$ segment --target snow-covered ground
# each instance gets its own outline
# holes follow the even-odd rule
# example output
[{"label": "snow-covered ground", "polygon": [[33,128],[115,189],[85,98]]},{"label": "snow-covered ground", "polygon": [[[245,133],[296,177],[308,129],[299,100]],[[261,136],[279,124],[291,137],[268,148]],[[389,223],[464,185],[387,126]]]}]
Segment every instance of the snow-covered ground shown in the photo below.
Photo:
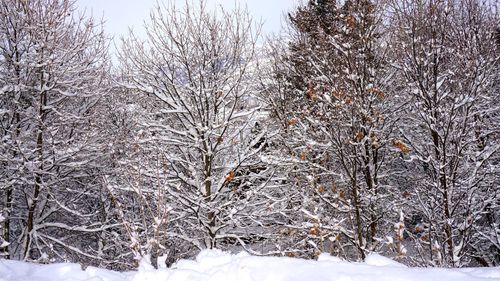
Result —
[{"label": "snow-covered ground", "polygon": [[90,267],[85,270],[81,269],[80,265],[67,263],[63,264],[39,265],[13,261],[0,260],[0,281],[166,281],[227,281],[296,281],[312,280],[317,281],[413,281],[431,280],[442,281],[463,281],[500,280],[500,268],[478,268],[456,269],[420,268],[410,268],[386,258],[376,255],[370,255],[364,263],[348,263],[325,254],[320,256],[318,261],[304,260],[282,257],[256,257],[243,253],[233,255],[216,250],[207,250],[200,253],[195,260],[182,260],[173,265],[171,269],[163,268],[155,271],[146,261],[142,261],[138,271],[121,273]]}]

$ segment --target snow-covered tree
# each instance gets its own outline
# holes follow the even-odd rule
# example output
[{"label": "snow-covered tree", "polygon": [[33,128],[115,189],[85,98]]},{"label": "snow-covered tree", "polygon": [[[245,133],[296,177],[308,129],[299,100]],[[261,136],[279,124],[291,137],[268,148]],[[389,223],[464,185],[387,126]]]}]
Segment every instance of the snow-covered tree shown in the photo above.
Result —
[{"label": "snow-covered tree", "polygon": [[1,136],[0,157],[0,189],[5,220],[4,225],[4,239],[10,242],[8,252],[12,258],[38,261],[99,259],[95,254],[95,235],[106,226],[97,221],[100,189],[99,176],[102,167],[100,156],[102,149],[99,138],[93,129],[92,119],[96,115],[95,106],[104,90],[107,67],[107,41],[100,27],[91,19],[76,14],[72,1],[65,0],[14,1],[2,0],[0,6],[0,127]]},{"label": "snow-covered tree", "polygon": [[409,192],[411,208],[415,211],[415,239],[421,245],[418,249],[421,257],[434,265],[461,266],[469,263],[471,258],[483,265],[498,265],[499,242],[498,229],[498,203],[499,199],[498,176],[498,114],[498,47],[495,36],[498,18],[491,3],[480,1],[457,1],[393,1],[391,19],[395,36],[391,46],[397,51],[395,67],[403,78],[401,82],[403,92],[408,101],[401,135],[412,151],[408,159],[409,175],[414,185]]},{"label": "snow-covered tree", "polygon": [[263,240],[267,234],[264,230],[272,228],[271,214],[277,212],[273,205],[277,201],[270,190],[274,179],[272,166],[265,163],[266,159],[259,154],[266,148],[267,129],[259,124],[265,116],[253,95],[255,91],[254,72],[255,49],[260,27],[252,22],[247,11],[243,10],[208,12],[205,0],[199,3],[189,2],[180,11],[172,4],[158,5],[151,15],[151,20],[147,26],[147,38],[144,43],[132,35],[124,41],[120,56],[122,77],[120,85],[132,94],[141,95],[141,106],[147,110],[140,122],[140,133],[137,137],[136,150],[143,150],[141,164],[133,165],[134,173],[140,181],[137,186],[139,192],[152,194],[157,191],[157,199],[164,198],[157,207],[168,212],[164,241],[161,246],[175,245],[180,255],[194,255],[192,249],[217,248],[227,248],[233,245],[241,245],[250,251],[253,241]]},{"label": "snow-covered tree", "polygon": [[[274,46],[275,67],[274,72],[275,81],[268,85],[268,101],[273,109],[273,116],[280,121],[290,152],[296,158],[295,179],[304,179],[298,183],[310,191],[305,197],[314,200],[308,212],[310,218],[320,216],[326,236],[316,234],[320,241],[329,238],[334,252],[351,258],[355,250],[363,260],[367,251],[378,249],[382,244],[380,238],[393,234],[386,230],[393,228],[383,225],[390,222],[390,217],[397,220],[398,212],[391,198],[392,194],[391,177],[387,164],[394,157],[395,151],[404,153],[393,147],[392,131],[396,116],[398,100],[393,91],[392,71],[388,66],[388,51],[384,48],[384,43],[381,6],[369,1],[347,1],[341,4],[334,1],[311,1],[290,15],[292,31],[287,50]],[[310,233],[322,232],[311,228]]]}]

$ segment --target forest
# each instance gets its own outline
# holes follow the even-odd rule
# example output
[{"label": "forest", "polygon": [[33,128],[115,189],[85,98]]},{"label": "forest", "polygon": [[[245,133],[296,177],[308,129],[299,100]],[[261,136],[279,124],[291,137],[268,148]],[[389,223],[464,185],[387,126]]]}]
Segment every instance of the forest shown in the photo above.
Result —
[{"label": "forest", "polygon": [[186,6],[176,6],[169,1],[159,1],[146,22],[146,38],[131,33],[117,42],[116,51],[102,21],[78,10],[74,0],[0,0],[0,258],[41,263],[72,262],[116,270],[134,270],[142,257],[149,256],[153,267],[193,257],[206,248],[232,252],[245,251],[254,256],[284,256],[314,260],[324,252],[348,261],[362,261],[373,252],[410,266],[439,267],[500,266],[500,70],[500,34],[499,7],[496,1],[466,0],[307,0],[286,15],[286,27],[279,35],[262,36],[260,22],[253,19],[246,8],[211,11],[206,0],[186,1]]}]

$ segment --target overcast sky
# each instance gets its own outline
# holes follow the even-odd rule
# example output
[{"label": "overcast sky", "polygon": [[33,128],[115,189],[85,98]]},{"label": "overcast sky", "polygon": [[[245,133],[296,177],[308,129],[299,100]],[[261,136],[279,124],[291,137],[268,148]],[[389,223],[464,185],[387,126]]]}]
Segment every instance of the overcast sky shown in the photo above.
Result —
[{"label": "overcast sky", "polygon": [[[143,24],[144,20],[149,19],[149,14],[150,10],[155,4],[157,0],[77,0],[78,9],[87,9],[87,12],[91,12],[96,17],[103,17],[106,22],[105,26],[107,33],[113,36],[117,39],[121,36],[127,34],[130,26],[140,36],[144,34]],[[226,9],[234,8],[235,3],[247,5],[250,13],[257,20],[261,19],[264,23],[263,32],[266,35],[279,32],[283,14],[293,9],[300,0],[207,0],[208,6],[213,7],[220,5]],[[183,4],[186,0],[161,0],[164,1],[174,1],[178,4]]]}]

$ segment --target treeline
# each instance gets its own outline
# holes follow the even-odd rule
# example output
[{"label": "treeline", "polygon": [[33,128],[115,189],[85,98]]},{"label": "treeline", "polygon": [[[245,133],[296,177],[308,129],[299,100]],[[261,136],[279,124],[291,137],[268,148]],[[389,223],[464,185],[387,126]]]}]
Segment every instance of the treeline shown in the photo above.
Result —
[{"label": "treeline", "polygon": [[41,262],[69,261],[115,269],[134,268],[141,257],[149,256],[154,266],[194,256],[202,249],[244,250],[256,255],[282,255],[312,259],[324,251],[348,260],[362,260],[372,251],[414,266],[500,266],[500,166],[499,61],[500,32],[496,3],[471,0],[368,1],[310,0],[288,14],[286,30],[279,36],[263,40],[259,26],[244,9],[208,11],[205,1],[191,1],[180,9],[167,1],[152,10],[145,38],[138,38],[132,33],[121,41],[114,67],[109,56],[110,41],[99,22],[78,12],[72,0],[0,0],[0,255],[4,258]]}]

